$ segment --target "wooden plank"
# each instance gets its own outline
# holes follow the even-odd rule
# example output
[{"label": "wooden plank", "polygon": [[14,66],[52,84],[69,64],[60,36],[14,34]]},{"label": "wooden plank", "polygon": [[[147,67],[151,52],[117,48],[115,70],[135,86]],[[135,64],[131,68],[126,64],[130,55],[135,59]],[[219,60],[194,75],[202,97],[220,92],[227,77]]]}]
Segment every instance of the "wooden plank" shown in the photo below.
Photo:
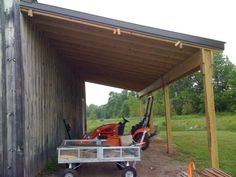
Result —
[{"label": "wooden plank", "polygon": [[137,56],[133,54],[132,55],[125,53],[122,54],[118,53],[110,53],[110,51],[109,50],[99,49],[95,47],[87,47],[83,45],[73,45],[73,43],[69,44],[70,43],[66,44],[62,41],[58,42],[54,41],[50,41],[51,44],[60,52],[65,54],[65,56],[74,56],[74,58],[80,58],[80,55],[85,56],[83,57],[89,56],[95,56],[94,58],[96,58],[96,56],[102,60],[104,63],[108,63],[109,61],[113,61],[119,64],[124,63],[132,63],[139,66],[141,65],[144,68],[155,66],[161,71],[168,69],[169,69],[179,62],[177,61],[168,64],[168,62],[163,62],[161,61],[165,58],[158,58],[160,59],[154,58],[150,58],[143,56]]},{"label": "wooden plank", "polygon": [[[157,77],[161,76],[162,73],[157,72],[155,73],[148,73],[145,75],[141,74],[145,72],[145,71],[148,72],[148,70],[140,70],[144,72],[137,71],[140,69],[138,68],[140,67],[135,68],[131,67],[130,70],[127,68],[122,68],[122,65],[115,66],[109,67],[110,66],[102,63],[96,62],[93,61],[93,58],[87,59],[88,58],[83,58],[83,60],[79,60],[71,58],[66,58],[65,56],[65,60],[69,63],[70,63],[81,73],[96,73],[106,75],[107,77],[111,76],[112,77],[122,77],[126,79],[127,80],[132,80],[141,83],[149,83],[153,81]],[[63,56],[65,55],[60,55]],[[121,71],[122,69],[122,73]]]},{"label": "wooden plank", "polygon": [[0,173],[0,177],[5,177],[6,175],[6,164],[5,166],[6,158],[6,137],[6,106],[5,108],[6,103],[5,86],[6,88],[5,75],[6,74],[5,67],[5,63],[4,54],[5,56],[4,49],[4,42],[3,44],[4,36],[4,30],[2,29],[5,29],[3,21],[4,14],[3,5],[2,6],[3,1],[0,1]]},{"label": "wooden plank", "polygon": [[[87,65],[91,65],[91,67],[95,67],[93,66],[99,67],[108,68],[113,71],[117,71],[120,73],[121,70],[125,72],[123,73],[127,73],[133,75],[137,74],[141,77],[145,77],[146,76],[148,79],[148,76],[157,76],[164,73],[168,71],[168,69],[154,70],[154,67],[150,65],[145,65],[143,62],[143,67],[141,64],[124,61],[122,61],[118,59],[115,62],[114,58],[111,58],[107,57],[107,58],[97,55],[85,54],[87,55],[79,54],[78,52],[77,56],[69,54],[64,53],[63,49],[62,51],[58,52],[65,60],[71,60],[75,65],[76,63],[78,64],[82,66],[83,66],[83,64]],[[152,78],[155,79],[156,77]],[[145,73],[145,76],[144,74],[142,73]],[[116,63],[115,65],[113,64]]]},{"label": "wooden plank", "polygon": [[129,42],[129,41],[125,42],[121,42],[118,40],[104,39],[100,37],[87,35],[83,35],[84,33],[79,34],[81,33],[72,32],[68,30],[61,30],[57,28],[53,29],[43,27],[39,27],[39,30],[44,32],[45,35],[49,38],[60,39],[62,40],[67,39],[67,41],[76,41],[80,43],[88,45],[92,47],[96,46],[99,48],[104,49],[108,48],[106,46],[117,51],[123,51],[136,53],[137,52],[142,54],[143,55],[150,55],[157,56],[169,59],[183,60],[183,59],[188,57],[189,55],[190,54],[186,55],[183,51],[182,53],[178,53],[170,52],[166,50],[157,48],[153,49],[149,47],[137,45],[136,43],[132,44],[130,43],[134,41]]},{"label": "wooden plank", "polygon": [[[27,56],[26,54],[27,44],[27,36],[24,34],[27,34],[26,30],[28,29],[25,26],[26,24],[23,18],[22,13],[20,16],[21,33],[22,39],[21,37],[22,53],[22,58],[23,62],[22,71],[24,72],[23,74],[25,77],[25,71],[28,67],[27,66],[26,60]],[[24,139],[27,140],[29,135],[28,132],[28,123],[27,118],[29,114],[27,107],[25,107],[27,105],[28,99],[26,92],[24,92],[24,125],[25,128],[23,129]],[[27,176],[28,176],[28,172],[26,168],[26,166],[28,166],[27,160],[28,156],[28,150],[29,152],[28,146],[28,142],[26,141],[24,141],[24,175]],[[24,81],[24,87],[26,91],[28,87],[28,78],[26,77]]]},{"label": "wooden plank", "polygon": [[205,169],[201,171],[201,174],[205,176],[206,177],[233,177],[229,175],[222,171],[222,170],[214,168],[207,168],[209,169]]},{"label": "wooden plank", "polygon": [[210,162],[210,166],[214,168],[219,168],[218,149],[216,123],[215,107],[214,100],[213,82],[212,78],[213,74],[213,55],[212,51],[204,49],[202,49],[202,59],[201,57],[202,63],[202,68],[203,82],[205,97],[205,109],[206,121],[208,136],[208,146]]},{"label": "wooden plank", "polygon": [[[113,30],[118,30],[116,29],[118,28],[107,25],[97,23],[93,22],[86,21],[75,18],[68,17],[62,16],[58,16],[60,15],[45,12],[34,10],[33,12],[35,17],[35,15],[36,15],[53,19],[56,21],[57,20],[79,24],[83,24],[84,25],[102,29],[105,30],[106,30],[112,33],[115,31]],[[125,29],[121,29],[120,28],[119,33],[126,34],[140,38],[152,40],[161,41],[175,45],[174,44],[179,41],[178,40],[163,38],[151,35],[145,34],[140,32],[130,31]],[[182,42],[181,41],[182,45],[198,48],[200,49],[203,46],[201,46],[194,44]],[[22,12],[27,14],[29,9],[28,8],[22,7],[21,10]],[[118,35],[121,36],[123,35]]]},{"label": "wooden plank", "polygon": [[[140,75],[142,74],[140,73],[132,73],[133,70],[129,70],[131,71],[125,69],[124,72],[121,72],[122,68],[109,68],[108,66],[101,64],[102,65],[97,64],[93,64],[89,62],[75,62],[72,60],[67,60],[67,61],[75,66],[79,72],[80,73],[97,74],[105,76],[103,77],[108,77],[121,78],[125,80],[133,81],[134,82],[143,83],[143,84],[152,82],[156,77],[160,76],[160,74],[158,73],[154,73],[151,75],[148,74],[145,79],[145,77]],[[143,86],[145,86],[144,84]],[[107,69],[104,69],[105,68]],[[138,71],[138,68],[137,69]]]},{"label": "wooden plank", "polygon": [[65,61],[58,59],[59,57],[54,49],[44,37],[31,22],[23,18],[22,20],[23,28],[21,32],[24,37],[22,41],[23,50],[25,85],[25,132],[24,130],[25,138],[24,152],[25,154],[25,169],[24,167],[25,177],[35,176],[44,166],[49,157],[54,154],[56,148],[65,136],[62,121],[63,118],[68,118],[74,125],[74,120],[76,117],[76,109],[74,100],[77,90],[75,87],[74,72]]},{"label": "wooden plank", "polygon": [[[4,85],[2,78],[3,74],[2,70],[3,64],[3,52],[2,48],[3,50],[2,41],[2,33],[0,30],[0,170],[2,173],[1,175],[0,173],[0,177],[3,177],[4,173],[3,175],[4,168],[3,166],[4,162],[3,153],[4,155],[3,148],[3,138],[4,130],[3,132],[4,122],[5,116],[2,115],[4,115],[3,112],[4,111],[3,108],[4,101],[3,96],[3,83]],[[0,23],[0,29],[2,28],[1,24],[1,20]],[[1,1],[0,4],[1,6]]]},{"label": "wooden plank", "polygon": [[97,28],[89,28],[86,26],[68,22],[66,23],[61,23],[61,21],[57,21],[46,18],[38,17],[34,18],[33,22],[37,25],[40,30],[53,31],[57,33],[57,32],[61,34],[68,33],[75,33],[78,35],[84,36],[99,37],[101,41],[111,40],[114,42],[112,43],[117,43],[122,42],[122,44],[129,48],[130,46],[137,47],[142,50],[151,51],[157,51],[161,50],[162,52],[164,51],[169,54],[186,55],[192,54],[196,49],[188,47],[185,46],[184,49],[179,50],[179,49],[174,46],[164,42],[158,41],[153,41],[152,39],[152,42],[148,41],[144,41],[139,38],[132,36],[128,35],[124,35],[124,34],[120,36],[110,34],[110,33],[102,31]]},{"label": "wooden plank", "polygon": [[105,85],[116,87],[132,90],[137,91],[141,88],[142,88],[144,84],[143,83],[135,82],[129,79],[125,80],[124,77],[108,77],[105,75],[98,73],[96,74],[92,73],[88,72],[90,73],[79,73],[83,79],[84,80],[90,82],[92,82]]},{"label": "wooden plank", "polygon": [[173,153],[173,141],[171,125],[171,115],[169,93],[169,87],[170,86],[166,85],[163,87],[164,97],[164,101],[165,111],[166,125],[166,129],[167,145],[167,153],[169,154]]},{"label": "wooden plank", "polygon": [[172,69],[162,77],[157,80],[139,92],[139,96],[142,96],[147,94],[153,91],[162,87],[167,84],[169,84],[174,81],[191,73],[199,69],[201,62],[201,55],[202,55],[201,51],[199,51],[193,55],[189,58],[183,62],[179,64]]},{"label": "wooden plank", "polygon": [[118,47],[112,47],[115,45],[113,44],[110,45],[106,43],[107,44],[100,43],[102,42],[84,40],[80,39],[76,40],[75,38],[71,38],[55,35],[47,35],[47,33],[46,32],[47,37],[53,41],[54,45],[58,44],[62,46],[62,49],[67,46],[70,45],[69,47],[75,47],[82,50],[89,49],[90,53],[102,51],[100,52],[109,54],[113,56],[125,56],[141,58],[146,58],[152,61],[160,62],[160,64],[173,65],[174,65],[185,59],[184,57],[182,58],[170,58],[165,56],[160,53],[151,54],[146,52],[142,52],[133,48],[129,48],[123,47],[124,48]]}]

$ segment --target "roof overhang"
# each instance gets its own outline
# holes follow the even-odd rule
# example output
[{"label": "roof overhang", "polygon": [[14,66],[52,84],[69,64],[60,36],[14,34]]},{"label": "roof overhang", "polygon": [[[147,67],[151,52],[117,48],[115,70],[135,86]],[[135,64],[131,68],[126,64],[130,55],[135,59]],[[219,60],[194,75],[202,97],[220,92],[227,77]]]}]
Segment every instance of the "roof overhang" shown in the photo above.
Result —
[{"label": "roof overhang", "polygon": [[21,10],[27,20],[35,25],[38,31],[43,33],[46,38],[57,51],[60,57],[66,60],[74,66],[82,78],[86,81],[127,89],[137,91],[142,95],[149,93],[155,88],[159,88],[183,76],[199,69],[200,65],[201,48],[206,48],[212,50],[224,50],[224,42],[159,29],[139,25],[111,19],[88,14],[66,9],[38,3],[30,3],[21,1]]}]

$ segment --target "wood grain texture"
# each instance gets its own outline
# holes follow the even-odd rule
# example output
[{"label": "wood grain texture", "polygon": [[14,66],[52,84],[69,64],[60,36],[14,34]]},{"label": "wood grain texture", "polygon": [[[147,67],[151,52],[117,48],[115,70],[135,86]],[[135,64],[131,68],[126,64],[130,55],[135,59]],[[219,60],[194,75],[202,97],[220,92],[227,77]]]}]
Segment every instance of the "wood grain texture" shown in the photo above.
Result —
[{"label": "wood grain texture", "polygon": [[[127,32],[123,29],[119,29],[121,35],[117,35],[118,33],[117,28],[83,22],[77,19],[67,19],[54,16],[56,15],[39,12],[33,12],[34,14],[33,18],[26,16],[26,18],[30,18],[32,22],[36,25],[37,29],[44,34],[46,38],[50,39],[51,45],[56,48],[59,53],[79,67],[78,70],[81,70],[81,66],[86,71],[90,71],[95,67],[99,68],[100,67],[108,69],[112,71],[112,76],[116,77],[120,77],[120,73],[126,76],[121,78],[124,83],[117,82],[110,77],[111,74],[104,74],[103,79],[89,80],[85,80],[103,84],[105,84],[104,80],[109,80],[108,84],[111,86],[118,86],[125,89],[140,91],[148,86],[156,80],[159,79],[173,69],[178,66],[199,50],[198,47],[189,46],[184,44],[182,48],[176,47],[174,45],[177,41],[160,40],[151,36],[145,36],[141,34],[133,34],[136,32]],[[95,69],[96,72],[87,74],[96,76],[95,73],[99,73],[101,69]],[[22,8],[23,14],[27,15],[26,9]],[[127,87],[125,83],[129,83],[129,87]],[[114,30],[116,31],[116,35],[113,34]],[[130,84],[130,80],[134,81]]]},{"label": "wood grain texture", "polygon": [[80,89],[79,84],[79,79],[68,63],[62,60],[55,50],[41,32],[38,31],[36,27],[32,24],[30,19],[21,18],[22,26],[21,32],[23,37],[22,41],[23,51],[23,68],[25,80],[24,85],[24,99],[25,105],[24,109],[25,113],[25,125],[24,133],[25,139],[24,143],[25,163],[24,169],[25,177],[35,176],[44,166],[47,159],[55,153],[57,147],[65,137],[65,131],[62,120],[65,119],[71,124],[73,137],[77,137],[75,129],[81,125],[80,117],[77,116],[77,100],[76,98]]},{"label": "wood grain texture", "polygon": [[190,57],[181,63],[180,63],[171,69],[160,78],[158,79],[147,87],[143,89],[143,90],[139,92],[139,96],[142,96],[147,94],[162,87],[166,84],[170,84],[170,83],[183,77],[196,71],[200,69],[201,61],[202,54],[200,50],[194,54]]},{"label": "wood grain texture", "polygon": [[1,49],[1,67],[1,77],[0,81],[1,83],[0,93],[1,107],[0,112],[1,116],[0,127],[1,128],[0,135],[1,136],[0,140],[2,144],[0,147],[1,157],[0,156],[1,168],[1,175],[5,177],[10,177],[23,176],[24,157],[23,146],[23,125],[24,127],[23,118],[23,89],[22,85],[23,81],[22,70],[22,58],[21,47],[20,24],[20,20],[19,16],[20,12],[19,7],[19,0],[2,0],[0,8],[1,16]]},{"label": "wood grain texture", "polygon": [[208,147],[210,162],[210,167],[217,168],[219,168],[218,146],[217,139],[216,123],[215,106],[214,100],[213,81],[212,77],[213,75],[213,52],[209,50],[203,49],[202,50],[202,66],[203,82],[205,97],[205,109],[206,121],[208,136]]},{"label": "wood grain texture", "polygon": [[5,147],[4,146],[5,142],[6,128],[6,118],[5,107],[6,102],[5,97],[5,71],[4,52],[4,41],[3,43],[4,38],[4,34],[3,11],[3,3],[4,2],[0,1],[0,173],[0,177],[4,177],[5,173],[4,163],[3,163],[5,159],[4,154]]},{"label": "wood grain texture", "polygon": [[171,120],[171,109],[169,95],[169,87],[170,86],[166,85],[163,87],[164,97],[164,101],[165,111],[166,125],[166,129],[167,145],[167,153],[170,154],[173,152],[173,139],[172,135]]}]

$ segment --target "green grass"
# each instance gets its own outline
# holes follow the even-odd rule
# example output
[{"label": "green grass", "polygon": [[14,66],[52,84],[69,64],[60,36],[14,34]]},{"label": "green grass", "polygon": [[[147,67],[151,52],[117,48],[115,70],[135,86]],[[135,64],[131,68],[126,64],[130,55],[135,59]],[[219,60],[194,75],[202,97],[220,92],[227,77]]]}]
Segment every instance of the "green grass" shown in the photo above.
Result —
[{"label": "green grass", "polygon": [[[183,160],[187,161],[191,159],[195,161],[198,168],[204,168],[209,166],[208,157],[207,132],[206,132],[205,115],[186,115],[182,116],[171,116],[171,123],[173,132],[174,142],[178,150],[184,154]],[[233,176],[236,176],[236,113],[221,113],[217,115],[217,124],[218,136],[219,152],[220,168]],[[117,119],[99,120],[88,120],[89,130],[90,131],[99,126],[103,124],[115,122],[119,122],[121,119]],[[165,136],[165,117],[155,117],[154,120],[154,125],[157,125],[159,130],[161,131],[161,136]],[[126,133],[130,132],[131,126],[139,122],[140,118],[129,118],[130,122],[127,125],[125,131]]]},{"label": "green grass", "polygon": [[47,175],[53,174],[57,172],[59,170],[59,166],[57,162],[57,155],[53,155],[47,162],[46,166],[44,167],[43,171],[41,171],[39,175],[36,177],[41,177]]},{"label": "green grass", "polygon": [[[186,155],[186,160],[192,159],[195,161],[198,168],[204,168],[208,166],[209,166],[208,156],[207,133],[206,131],[174,131],[173,134],[174,142],[176,145],[178,150]],[[219,156],[220,164],[220,168],[233,176],[236,176],[236,132],[222,131],[218,131]]]},{"label": "green grass", "polygon": [[[172,130],[175,131],[191,131],[202,130],[206,130],[206,126],[205,121],[206,123],[205,116],[203,115],[184,115],[182,116],[172,116],[171,119]],[[221,114],[217,114],[217,129],[220,130],[232,131],[236,131],[236,113],[219,113]],[[116,118],[114,119],[104,119],[88,120],[88,126],[89,124],[88,130],[89,132],[101,125],[104,124],[117,122],[117,123],[122,119],[120,118]],[[165,130],[165,118],[163,117],[155,117],[154,120],[154,125],[158,126],[159,130]],[[126,130],[124,131],[128,132],[130,130],[131,126],[139,122],[141,118],[135,117],[137,118],[128,118],[129,122],[131,123],[127,123]]]}]

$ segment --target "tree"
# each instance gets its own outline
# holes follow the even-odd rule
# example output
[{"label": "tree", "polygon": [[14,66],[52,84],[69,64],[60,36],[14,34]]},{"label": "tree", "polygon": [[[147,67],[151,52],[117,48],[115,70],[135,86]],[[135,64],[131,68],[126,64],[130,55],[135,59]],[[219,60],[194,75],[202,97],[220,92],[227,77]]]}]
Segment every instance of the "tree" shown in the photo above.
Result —
[{"label": "tree", "polygon": [[231,63],[228,58],[223,55],[222,52],[218,52],[214,54],[214,63],[215,61],[214,70],[214,88],[215,92],[216,110],[219,111],[236,111],[236,66]]},{"label": "tree", "polygon": [[[171,84],[170,89],[170,93],[171,105],[173,113],[181,115],[181,114],[185,114],[202,113],[204,110],[204,98],[202,74],[199,70],[198,72],[183,78]],[[231,63],[228,58],[224,56],[222,52],[215,52],[214,55],[214,63],[215,61],[213,77],[215,94],[215,99],[216,111],[222,112],[223,111],[236,111],[236,66]],[[139,101],[137,92],[124,90],[120,93],[110,92],[109,99],[107,104],[102,106],[90,105],[87,110],[88,117],[93,119],[96,114],[96,118],[111,118],[124,116],[127,117],[135,117],[139,116]],[[164,115],[164,107],[163,94],[162,90],[158,90],[153,93],[154,96],[153,111],[154,116]]]}]

